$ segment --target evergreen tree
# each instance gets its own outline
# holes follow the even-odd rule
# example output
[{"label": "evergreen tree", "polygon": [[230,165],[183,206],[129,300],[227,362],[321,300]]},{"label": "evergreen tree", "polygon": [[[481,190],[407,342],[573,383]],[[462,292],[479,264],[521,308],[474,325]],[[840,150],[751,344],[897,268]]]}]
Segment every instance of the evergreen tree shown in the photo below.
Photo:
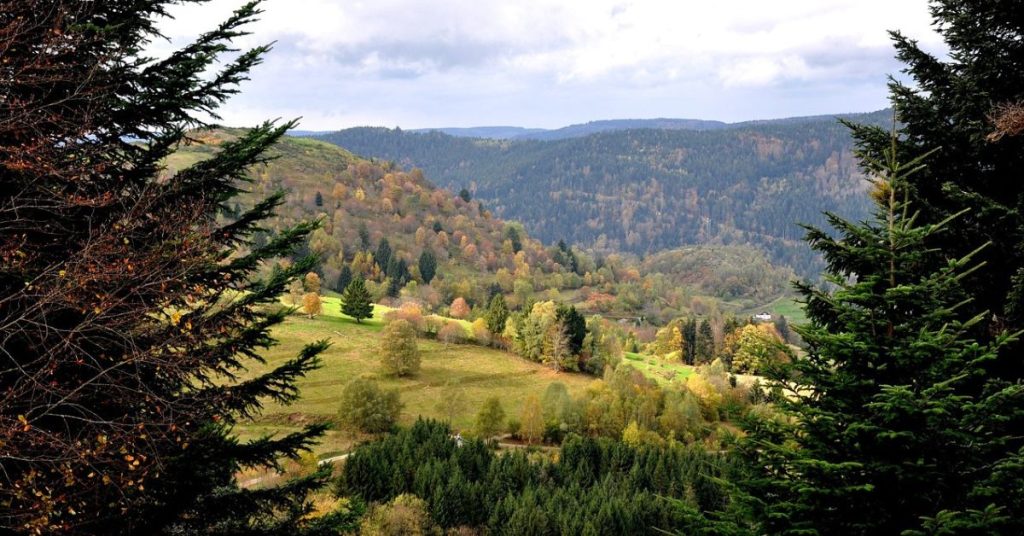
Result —
[{"label": "evergreen tree", "polygon": [[381,270],[386,273],[389,267],[389,264],[392,259],[392,250],[388,241],[385,237],[378,245],[376,252],[374,255],[374,259]]},{"label": "evergreen tree", "polygon": [[[978,263],[985,263],[965,281],[975,300],[961,311],[961,320],[985,310],[990,312],[993,332],[1024,327],[1024,183],[1019,178],[1024,165],[1024,136],[989,137],[994,128],[992,118],[1001,105],[1024,102],[1024,29],[1019,22],[1024,19],[1024,5],[1018,2],[974,2],[962,0],[933,0],[931,10],[936,30],[949,46],[949,61],[943,61],[921,49],[915,41],[897,32],[892,33],[898,59],[904,63],[909,82],[892,79],[889,92],[904,134],[897,144],[901,155],[918,155],[931,152],[927,169],[909,179],[909,185],[926,221],[938,222],[967,208],[972,209],[933,241],[953,259],[965,255],[981,243],[993,243],[979,254]],[[855,126],[853,132],[863,152],[877,162],[890,145],[888,133],[879,127]],[[1017,381],[1024,373],[1016,348],[1005,359],[1012,362],[1009,381]],[[978,326],[978,335],[983,337],[989,326]]]},{"label": "evergreen tree", "polygon": [[[897,32],[893,34],[898,59],[904,63],[908,81],[893,80],[890,84],[891,99],[904,134],[897,141],[897,151],[903,156],[929,153],[928,168],[908,179],[908,188],[920,207],[922,222],[939,222],[968,209],[955,223],[930,239],[930,245],[945,252],[930,268],[935,269],[971,253],[978,244],[991,243],[977,255],[978,269],[963,277],[963,284],[972,301],[958,310],[957,318],[964,323],[985,312],[985,321],[975,324],[972,336],[988,342],[1006,331],[1024,330],[1024,184],[1019,177],[1024,165],[1024,137],[1002,128],[1005,112],[1024,101],[1024,7],[1020,2],[973,2],[962,0],[932,0],[931,9],[935,28],[948,45],[948,60],[942,60],[920,48],[916,42]],[[1002,437],[1006,444],[985,454],[988,461],[978,461],[976,467],[1006,467],[1011,452],[1019,460],[1024,457],[1024,404],[1019,397],[1009,397],[1000,412],[1004,420],[989,431],[993,437]],[[1016,341],[1000,349],[998,359],[986,364],[986,373],[974,379],[971,395],[979,398],[1024,383],[1023,343]],[[853,125],[853,132],[862,153],[877,163],[890,145],[889,137],[882,129]],[[987,492],[1008,506],[1007,514],[1018,519],[1024,516],[1024,490],[1010,485],[1005,477]],[[875,194],[884,196],[885,191],[877,188]]]},{"label": "evergreen tree", "polygon": [[462,188],[459,193],[458,195],[463,201],[468,203],[471,199],[471,195],[467,188]]},{"label": "evergreen tree", "polygon": [[564,326],[565,334],[568,339],[568,347],[569,351],[572,356],[578,356],[582,349],[584,340],[587,334],[585,317],[578,312],[574,306],[560,305],[556,311],[556,321],[560,323]]},{"label": "evergreen tree", "polygon": [[345,263],[341,269],[335,286],[335,290],[343,292],[352,281],[353,275],[349,264]]},{"label": "evergreen tree", "polygon": [[425,284],[430,284],[436,274],[437,262],[435,255],[429,250],[425,249],[421,254],[419,258],[418,266],[420,274]]},{"label": "evergreen tree", "polygon": [[4,364],[0,369],[0,532],[119,534],[272,534],[308,532],[321,522],[307,519],[306,493],[319,485],[322,474],[256,493],[238,488],[233,475],[244,468],[275,467],[282,456],[296,457],[324,428],[316,425],[279,438],[242,442],[231,432],[234,422],[257,415],[264,401],[289,402],[297,396],[295,381],[314,366],[326,342],[311,343],[296,357],[244,381],[245,369],[272,340],[269,329],[287,316],[275,303],[291,281],[314,267],[307,257],[261,281],[253,277],[263,262],[290,253],[316,226],[308,223],[289,228],[259,245],[252,237],[283,201],[279,191],[224,224],[215,217],[246,184],[248,168],[266,161],[264,154],[293,124],[264,124],[216,147],[209,158],[166,176],[163,162],[191,129],[201,127],[268,49],[260,47],[241,53],[218,69],[218,58],[259,12],[255,2],[244,5],[221,25],[162,60],[145,59],[142,48],[158,36],[154,23],[173,2],[84,2],[28,0],[3,4],[3,119],[0,123],[0,319]]},{"label": "evergreen tree", "polygon": [[682,350],[681,354],[683,362],[689,365],[694,365],[697,353],[697,324],[695,318],[689,318],[681,323],[682,345]]},{"label": "evergreen tree", "polygon": [[371,318],[373,313],[373,306],[370,295],[365,286],[365,283],[362,277],[357,277],[346,287],[341,298],[341,312],[351,317],[361,324],[361,319]]},{"label": "evergreen tree", "polygon": [[322,192],[317,191],[315,194],[314,202],[316,207],[322,207],[323,205],[323,197],[321,193]]},{"label": "evergreen tree", "polygon": [[707,363],[712,361],[715,357],[715,341],[711,326],[707,319],[702,319],[699,325],[699,329],[696,335],[696,345],[695,360],[700,363]]},{"label": "evergreen tree", "polygon": [[504,295],[499,293],[494,295],[489,304],[485,316],[485,320],[489,331],[496,336],[504,332],[506,322],[510,313],[505,300]]},{"label": "evergreen tree", "polygon": [[402,287],[402,279],[394,277],[389,277],[386,281],[385,293],[388,297],[393,298],[399,298]]},{"label": "evergreen tree", "polygon": [[508,225],[506,228],[505,235],[506,240],[509,240],[512,246],[514,253],[518,253],[522,249],[522,245],[520,233],[516,227],[512,225]]},{"label": "evergreen tree", "polygon": [[1019,387],[1004,388],[998,384],[978,395],[973,388],[1008,337],[999,334],[990,345],[978,343],[969,334],[984,316],[958,321],[959,309],[969,301],[960,283],[977,265],[971,255],[943,264],[928,241],[941,233],[950,221],[921,224],[910,204],[907,176],[921,169],[916,163],[898,165],[894,147],[875,168],[886,172],[876,184],[883,193],[874,219],[859,224],[828,215],[840,238],[809,227],[808,240],[826,258],[831,291],[800,284],[810,324],[797,328],[807,345],[807,355],[767,371],[773,387],[788,393],[776,400],[779,417],[757,415],[746,424],[747,437],[740,442],[738,457],[749,462],[747,477],[740,482],[756,533],[881,534],[1020,533],[1024,526],[1017,512],[1020,497],[998,483],[1021,476],[1021,458],[1007,451],[1008,437],[991,433],[1001,428],[1006,405],[1021,395]]},{"label": "evergreen tree", "polygon": [[792,336],[790,330],[788,322],[785,316],[781,315],[778,315],[773,322],[776,331],[785,343],[789,343]]},{"label": "evergreen tree", "polygon": [[368,230],[366,226],[365,222],[360,222],[358,229],[358,235],[360,240],[360,244],[362,251],[369,251],[371,242],[371,238]]}]

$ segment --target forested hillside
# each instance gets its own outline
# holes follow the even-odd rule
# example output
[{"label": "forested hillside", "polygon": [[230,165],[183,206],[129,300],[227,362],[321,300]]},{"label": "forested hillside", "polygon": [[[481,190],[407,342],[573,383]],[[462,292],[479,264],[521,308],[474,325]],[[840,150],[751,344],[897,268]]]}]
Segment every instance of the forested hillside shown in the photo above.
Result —
[{"label": "forested hillside", "polygon": [[[407,172],[396,169],[391,163],[366,160],[325,142],[286,136],[270,151],[273,160],[252,170],[250,191],[239,196],[224,216],[229,219],[247,209],[251,203],[279,189],[287,193],[285,201],[256,241],[263,242],[276,232],[296,222],[319,219],[323,225],[311,234],[306,247],[292,256],[297,259],[311,252],[319,256],[318,270],[326,288],[341,291],[353,277],[366,277],[374,298],[396,297],[401,290],[433,307],[461,295],[472,304],[486,300],[500,270],[503,274],[529,275],[534,285],[547,286],[546,276],[570,270],[557,263],[546,246],[528,236],[518,224],[508,224],[491,216],[480,204],[432,185],[419,170]],[[196,143],[182,146],[167,161],[169,173],[211,156],[222,145],[245,132],[234,128],[193,133]]]},{"label": "forested hillside", "polygon": [[[222,216],[229,220],[250,207],[254,200],[280,189],[287,191],[285,201],[257,239],[261,244],[279,230],[300,221],[319,219],[324,223],[292,258],[297,259],[310,252],[319,255],[318,273],[325,289],[341,292],[354,277],[364,277],[373,300],[412,299],[433,311],[441,310],[460,297],[471,307],[485,307],[494,293],[505,292],[515,307],[533,300],[556,298],[573,303],[586,313],[644,317],[660,323],[720,301],[725,311],[737,311],[765,304],[787,294],[792,272],[772,265],[764,256],[748,248],[713,246],[664,251],[643,262],[632,254],[594,255],[570,244],[546,245],[531,236],[520,223],[500,220],[465,191],[458,194],[436,187],[420,170],[402,171],[389,162],[367,160],[331,144],[312,139],[286,136],[270,151],[274,159],[252,171],[250,191],[239,196]],[[221,129],[192,133],[193,143],[181,146],[167,161],[168,174],[211,156],[224,143],[237,138],[244,130]]]},{"label": "forested hillside", "polygon": [[[822,211],[833,211],[857,219],[867,213],[866,184],[853,156],[849,131],[832,117],[745,123],[710,131],[651,129],[632,129],[552,141],[519,141],[458,138],[438,132],[414,133],[382,128],[354,128],[320,137],[357,153],[395,161],[404,168],[420,167],[440,185],[469,188],[496,216],[522,221],[530,233],[549,243],[560,239],[601,250],[646,253],[688,244],[749,244],[764,249],[773,261],[789,264],[801,274],[811,275],[819,265],[801,240],[802,231],[795,223],[823,224]],[[884,125],[892,119],[888,111],[846,117],[869,124]]]}]

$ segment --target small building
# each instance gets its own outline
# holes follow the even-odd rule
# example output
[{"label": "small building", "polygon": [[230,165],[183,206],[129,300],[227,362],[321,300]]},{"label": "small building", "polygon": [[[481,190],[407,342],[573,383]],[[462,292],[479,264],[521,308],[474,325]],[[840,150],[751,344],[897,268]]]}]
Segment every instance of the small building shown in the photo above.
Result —
[{"label": "small building", "polygon": [[765,312],[760,312],[752,315],[752,319],[756,322],[765,322],[772,321],[773,317],[771,313]]}]

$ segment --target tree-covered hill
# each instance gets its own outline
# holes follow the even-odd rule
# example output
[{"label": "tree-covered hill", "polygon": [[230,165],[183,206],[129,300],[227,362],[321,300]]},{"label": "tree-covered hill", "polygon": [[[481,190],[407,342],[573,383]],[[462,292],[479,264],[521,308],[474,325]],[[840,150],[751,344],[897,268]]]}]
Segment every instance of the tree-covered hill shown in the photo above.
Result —
[{"label": "tree-covered hill", "polygon": [[[320,219],[324,225],[311,234],[307,249],[321,257],[318,269],[327,289],[342,290],[339,280],[363,275],[373,287],[374,298],[381,298],[391,279],[401,279],[393,290],[400,290],[412,281],[421,283],[408,290],[431,303],[460,296],[472,301],[478,291],[483,301],[500,268],[512,273],[520,266],[533,267],[535,278],[568,270],[556,263],[543,243],[529,237],[518,224],[499,221],[475,202],[432,185],[419,170],[401,171],[389,163],[362,159],[334,145],[313,139],[284,136],[271,151],[272,161],[252,171],[250,191],[238,197],[232,212],[239,213],[252,201],[279,189],[287,192],[286,200],[266,229],[269,235],[295,221]],[[219,145],[238,136],[242,130],[222,129],[191,134],[197,143],[180,147],[167,161],[168,173],[210,156]],[[425,253],[436,268],[425,269]],[[426,286],[434,280],[433,291]]]},{"label": "tree-covered hill", "polygon": [[[814,257],[801,242],[802,231],[795,223],[823,224],[821,211],[830,210],[856,219],[867,213],[866,182],[852,155],[852,142],[847,129],[830,116],[744,123],[714,130],[636,129],[602,132],[588,136],[549,141],[458,138],[438,132],[416,133],[380,128],[352,128],[319,137],[358,153],[395,161],[402,167],[420,167],[440,185],[456,188],[467,187],[498,217],[521,220],[531,234],[549,243],[559,239],[605,251],[627,251],[642,254],[689,244],[750,244],[765,250],[773,261],[791,265],[801,274],[812,275],[818,266]],[[844,116],[855,121],[885,126],[892,119],[889,111]]]},{"label": "tree-covered hill", "polygon": [[[765,304],[788,294],[792,271],[772,264],[759,252],[744,246],[691,246],[681,251],[665,250],[643,259],[631,254],[593,254],[571,244],[543,244],[517,222],[505,221],[493,216],[487,205],[436,186],[419,170],[403,171],[389,162],[364,159],[329,143],[309,138],[285,136],[270,152],[274,159],[252,171],[250,193],[242,194],[222,217],[230,219],[260,197],[281,188],[288,193],[283,204],[268,225],[266,237],[297,221],[321,219],[324,226],[312,233],[306,250],[320,255],[319,273],[324,288],[340,292],[351,278],[363,276],[374,300],[412,299],[434,312],[462,297],[472,307],[485,307],[494,292],[504,292],[513,308],[532,301],[556,298],[576,305],[586,313],[648,318],[652,322],[662,322],[716,302],[724,302],[722,310],[740,310]],[[240,130],[224,129],[192,133],[195,143],[182,146],[166,161],[169,173],[211,156],[220,145],[244,133]]]}]

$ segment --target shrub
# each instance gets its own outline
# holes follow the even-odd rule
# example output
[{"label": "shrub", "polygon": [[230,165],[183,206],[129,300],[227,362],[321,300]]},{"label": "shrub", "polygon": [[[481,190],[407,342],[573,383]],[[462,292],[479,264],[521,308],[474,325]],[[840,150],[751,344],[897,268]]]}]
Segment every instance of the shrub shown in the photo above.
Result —
[{"label": "shrub", "polygon": [[403,320],[411,324],[417,332],[424,332],[426,321],[423,315],[421,306],[416,302],[406,302],[398,309],[389,312],[384,315],[385,322],[392,322],[396,320]]},{"label": "shrub", "polygon": [[514,417],[509,417],[506,423],[506,431],[512,438],[517,439],[520,437],[521,423],[519,419]]},{"label": "shrub", "polygon": [[385,432],[391,429],[397,421],[402,407],[398,390],[382,390],[375,381],[364,378],[358,378],[349,383],[345,388],[342,394],[342,403],[340,411],[340,421],[361,431],[371,433]]},{"label": "shrub", "polygon": [[465,342],[467,338],[466,331],[459,322],[448,322],[443,325],[437,335],[438,339],[446,343],[454,343],[456,344]]},{"label": "shrub", "polygon": [[489,345],[492,339],[491,333],[487,326],[487,322],[483,318],[479,318],[473,322],[471,327],[474,340],[481,345]]}]

